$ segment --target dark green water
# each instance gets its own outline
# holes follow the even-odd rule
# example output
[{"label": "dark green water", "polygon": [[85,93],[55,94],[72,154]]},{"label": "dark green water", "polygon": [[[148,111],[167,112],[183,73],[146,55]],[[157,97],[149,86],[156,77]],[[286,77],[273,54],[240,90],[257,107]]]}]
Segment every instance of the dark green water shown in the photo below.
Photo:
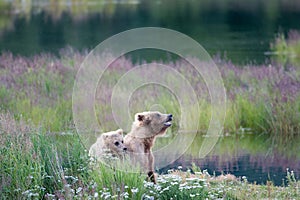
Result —
[{"label": "dark green water", "polygon": [[[210,174],[215,174],[217,175],[230,173],[239,178],[246,176],[249,182],[260,184],[266,184],[267,181],[271,181],[276,185],[280,186],[286,183],[287,170],[294,172],[298,180],[299,179],[300,165],[300,151],[299,140],[290,141],[289,145],[279,143],[274,141],[266,135],[252,134],[236,134],[224,137],[220,137],[218,142],[213,149],[205,158],[201,159],[198,157],[200,148],[204,139],[201,135],[197,136],[188,150],[174,162],[159,170],[162,173],[166,173],[170,169],[177,169],[180,165],[183,170],[191,169],[193,162],[203,170],[207,169]],[[165,145],[173,139],[167,138],[159,138],[156,142],[158,146],[161,142]]]},{"label": "dark green water", "polygon": [[30,55],[46,51],[57,53],[60,49],[69,45],[77,49],[93,48],[107,38],[119,32],[134,28],[148,26],[163,27],[176,30],[188,35],[200,43],[212,55],[220,54],[236,63],[242,64],[251,62],[263,64],[268,57],[263,54],[270,50],[270,44],[278,32],[286,33],[292,29],[300,30],[300,2],[289,0],[247,0],[243,1],[233,0],[175,1],[171,0],[153,1],[121,1],[124,3],[111,3],[111,1],[76,1],[77,3],[66,1],[54,2],[33,0],[23,3],[9,3],[10,1],[1,1],[0,6],[0,51],[7,50],[17,54]]}]

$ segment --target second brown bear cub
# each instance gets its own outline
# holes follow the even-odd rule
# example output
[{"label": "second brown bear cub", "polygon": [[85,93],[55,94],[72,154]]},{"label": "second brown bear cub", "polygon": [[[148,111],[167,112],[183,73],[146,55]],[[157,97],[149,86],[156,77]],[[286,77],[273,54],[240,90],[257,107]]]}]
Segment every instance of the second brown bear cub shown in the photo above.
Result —
[{"label": "second brown bear cub", "polygon": [[153,147],[156,137],[165,133],[168,127],[172,125],[171,120],[172,122],[172,114],[163,114],[159,112],[155,111],[148,112],[137,113],[135,116],[135,121],[133,122],[131,131],[124,137],[124,143],[128,151],[133,162],[138,163],[143,170],[147,173],[149,178],[152,182],[156,183],[154,175],[154,159],[153,154],[151,148]]},{"label": "second brown bear cub", "polygon": [[123,141],[123,131],[122,129],[118,129],[118,130],[105,133],[101,134],[97,139],[95,143],[90,147],[89,154],[92,158],[93,157],[98,160],[102,160],[105,158],[111,158],[116,157],[122,160],[126,153],[127,148],[124,146]]}]

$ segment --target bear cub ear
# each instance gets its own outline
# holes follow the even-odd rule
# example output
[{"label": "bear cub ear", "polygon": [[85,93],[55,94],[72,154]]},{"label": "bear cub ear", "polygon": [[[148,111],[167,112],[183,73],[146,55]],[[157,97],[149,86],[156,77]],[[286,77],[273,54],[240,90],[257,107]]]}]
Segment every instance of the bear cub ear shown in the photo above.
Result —
[{"label": "bear cub ear", "polygon": [[119,129],[115,132],[118,133],[119,135],[123,135],[123,130],[121,129]]}]

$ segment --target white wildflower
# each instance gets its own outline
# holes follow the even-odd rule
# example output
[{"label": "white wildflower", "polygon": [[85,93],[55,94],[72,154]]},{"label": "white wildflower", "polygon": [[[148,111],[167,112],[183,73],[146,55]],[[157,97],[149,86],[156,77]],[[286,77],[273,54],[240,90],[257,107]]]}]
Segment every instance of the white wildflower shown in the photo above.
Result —
[{"label": "white wildflower", "polygon": [[77,188],[76,193],[77,194],[81,192],[83,188],[82,187],[78,187],[80,188]]},{"label": "white wildflower", "polygon": [[45,195],[46,197],[55,198],[55,195],[53,194],[46,193],[48,194]]},{"label": "white wildflower", "polygon": [[176,185],[180,183],[177,182],[171,182],[171,185]]},{"label": "white wildflower", "polygon": [[122,192],[120,196],[125,198],[125,199],[129,198],[129,193],[127,192],[123,192],[123,194]]},{"label": "white wildflower", "polygon": [[195,181],[200,180],[198,178],[194,178],[190,177],[192,178],[186,178],[186,181]]},{"label": "white wildflower", "polygon": [[197,195],[192,194],[188,195],[192,198],[196,196]]},{"label": "white wildflower", "polygon": [[138,192],[138,188],[132,188],[131,191],[133,193],[137,193]]}]

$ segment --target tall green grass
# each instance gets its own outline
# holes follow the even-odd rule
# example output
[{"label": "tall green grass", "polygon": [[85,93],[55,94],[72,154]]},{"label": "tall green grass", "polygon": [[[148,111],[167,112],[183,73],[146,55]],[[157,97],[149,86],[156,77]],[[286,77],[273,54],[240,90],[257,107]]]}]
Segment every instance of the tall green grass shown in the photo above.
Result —
[{"label": "tall green grass", "polygon": [[126,164],[122,171],[115,166],[111,166],[101,163],[95,163],[89,158],[85,149],[78,136],[70,133],[49,135],[41,132],[22,122],[22,119],[18,122],[14,120],[12,116],[0,114],[0,157],[1,161],[0,170],[0,199],[119,199],[177,199],[183,198],[188,199],[216,199],[220,198],[225,199],[259,199],[263,198],[280,199],[294,199],[298,197],[300,193],[299,189],[300,183],[296,179],[293,171],[287,171],[287,184],[282,187],[275,186],[270,182],[266,185],[257,185],[248,183],[244,176],[241,181],[236,179],[225,180],[226,178],[212,176],[205,171],[201,170],[195,166],[187,172],[180,171],[181,169],[169,171],[167,175],[159,175],[157,185],[145,181],[146,176],[139,173],[128,173]]},{"label": "tall green grass", "polygon": [[13,113],[16,119],[20,118],[21,115],[24,120],[28,120],[36,126],[41,128],[45,131],[56,131],[65,130],[71,127],[72,123],[72,104],[71,97],[75,74],[82,56],[78,54],[73,54],[72,58],[65,56],[58,58],[51,55],[45,54],[29,58],[14,56],[8,53],[3,53],[1,56],[1,79],[0,93],[1,111]]},{"label": "tall green grass", "polygon": [[24,128],[10,117],[2,115],[0,131],[2,144],[0,149],[1,153],[0,157],[2,162],[1,167],[1,195],[3,199],[9,199],[13,198],[20,199],[39,199],[48,194],[59,194],[64,195],[68,192],[65,187],[69,184],[73,187],[83,186],[85,182],[72,182],[72,180],[68,180],[67,176],[71,176],[79,180],[86,180],[88,165],[88,159],[86,152],[76,136],[61,137],[59,142],[55,137],[30,128]]},{"label": "tall green grass", "polygon": [[300,64],[300,34],[297,30],[292,30],[287,34],[286,38],[284,34],[280,34],[276,37],[275,42],[271,44],[271,48],[275,54],[276,55],[275,59],[281,63],[286,64],[290,63],[299,66]]},{"label": "tall green grass", "polygon": [[141,199],[145,191],[144,183],[146,179],[146,175],[140,173],[137,168],[136,173],[132,173],[132,165],[125,164],[121,162],[113,167],[103,163],[97,163],[91,176],[94,177],[94,181],[98,184],[99,188],[101,188],[100,192],[104,200],[106,198],[111,199]]},{"label": "tall green grass", "polygon": [[[64,131],[74,128],[72,112],[72,92],[76,73],[83,59],[85,54],[71,50],[67,50],[58,57],[46,54],[38,55],[30,58],[15,56],[9,53],[2,53],[0,61],[1,66],[0,71],[0,91],[1,113],[11,112],[17,120],[21,118],[25,121],[33,124],[42,131],[55,132]],[[227,95],[226,114],[224,126],[224,133],[235,133],[242,128],[250,129],[255,133],[265,133],[276,139],[290,139],[299,135],[300,123],[299,68],[291,66],[287,69],[280,65],[245,66],[240,67],[224,61],[216,60],[222,75]],[[95,96],[96,100],[95,110],[99,124],[104,131],[109,131],[118,128],[113,118],[111,104],[111,93],[114,86],[123,74],[135,66],[125,57],[113,63],[100,80]],[[182,113],[178,100],[167,88],[152,85],[141,87],[132,94],[129,105],[132,116],[137,112],[145,110],[150,110],[152,105],[159,104],[165,111],[174,115],[174,122],[172,128],[175,132],[180,126],[180,117]],[[172,66],[188,79],[199,100],[198,104],[200,109],[199,121],[192,121],[199,124],[199,132],[205,133],[209,124],[212,111],[209,94],[204,81],[193,73],[196,73],[186,62],[179,61],[165,64]],[[197,105],[191,105],[190,112],[197,112],[192,107]],[[171,84],[175,84],[173,79],[169,80]],[[195,113],[190,115],[195,117]]]},{"label": "tall green grass", "polygon": [[0,139],[1,143],[0,150],[0,157],[1,161],[0,172],[1,179],[0,186],[1,199],[53,199],[57,198],[70,199],[81,199],[98,198],[102,199],[109,194],[111,196],[117,196],[122,199],[126,197],[130,199],[140,199],[144,191],[143,187],[143,183],[146,177],[137,173],[129,173],[100,163],[96,165],[92,164],[86,150],[79,137],[75,134],[46,134],[17,122],[10,116],[1,114]]}]

